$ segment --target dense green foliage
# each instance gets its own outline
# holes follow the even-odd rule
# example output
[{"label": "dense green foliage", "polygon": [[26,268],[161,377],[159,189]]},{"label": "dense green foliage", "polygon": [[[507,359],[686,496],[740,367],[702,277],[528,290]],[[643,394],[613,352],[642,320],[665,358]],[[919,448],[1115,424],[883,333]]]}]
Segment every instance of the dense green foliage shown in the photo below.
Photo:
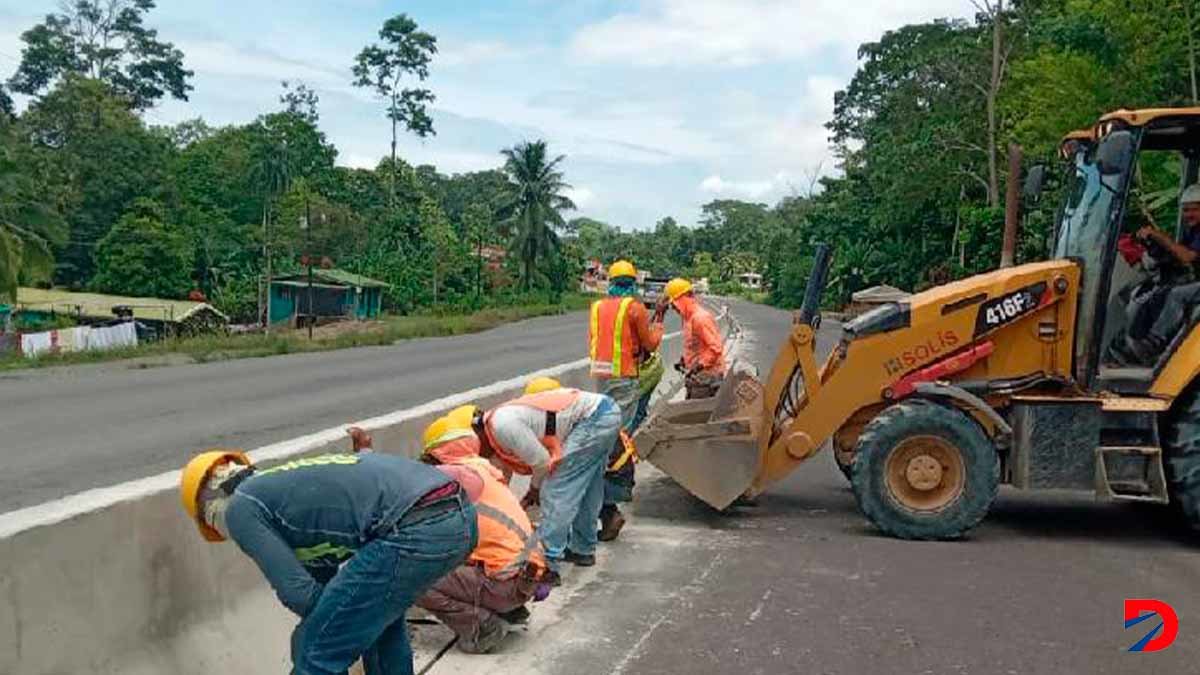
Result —
[{"label": "dense green foliage", "polygon": [[[940,21],[897,28],[860,48],[860,68],[835,100],[835,117],[828,125],[839,162],[840,172],[771,206],[717,200],[705,206],[698,229],[679,228],[666,218],[651,232],[622,233],[589,219],[572,221],[585,256],[609,260],[615,251],[658,273],[684,271],[728,281],[738,272],[753,266],[765,274],[773,302],[786,307],[799,304],[810,267],[813,244],[822,240],[836,247],[827,300],[839,305],[855,290],[881,283],[916,289],[992,268],[999,262],[1002,227],[1003,159],[1008,143],[1022,144],[1028,162],[1050,162],[1064,133],[1089,125],[1112,109],[1200,104],[1197,88],[1197,50],[1200,46],[1200,2],[1193,0],[1019,0],[1015,2],[978,2],[983,11],[974,21]],[[1179,174],[1170,167],[1143,166],[1141,198],[1147,210],[1171,211]],[[1043,257],[1054,200],[1049,198],[1030,211],[1023,226],[1018,261]]]},{"label": "dense green foliage", "polygon": [[[336,166],[338,152],[321,130],[318,95],[300,82],[285,83],[278,110],[236,126],[214,128],[197,119],[166,127],[148,127],[139,112],[165,96],[184,98],[191,89],[183,55],[144,24],[151,0],[78,1],[25,33],[21,64],[0,94],[0,296],[20,283],[54,282],[70,287],[177,296],[197,288],[238,320],[255,320],[262,277],[299,271],[306,256],[391,283],[384,302],[398,312],[453,311],[499,305],[544,289],[559,293],[572,286],[585,260],[626,257],[658,276],[689,274],[727,285],[744,271],[763,272],[775,304],[794,306],[802,295],[815,242],[830,242],[836,249],[829,300],[842,303],[853,290],[881,282],[916,289],[993,267],[999,259],[1004,152],[1009,143],[1021,143],[1030,161],[1048,161],[1062,135],[1114,108],[1189,104],[1197,100],[1198,0],[980,0],[981,14],[970,21],[939,21],[896,28],[860,48],[860,68],[837,96],[828,129],[837,157],[837,173],[799,187],[773,205],[722,199],[704,205],[694,228],[665,216],[650,228],[562,216],[573,207],[562,162],[542,140],[497,150],[495,170],[448,176],[429,166],[412,166],[391,152],[372,170]],[[385,22],[377,43],[364,48],[353,64],[354,82],[382,97],[393,133],[431,134],[430,91],[414,85],[429,77],[438,41],[403,14]],[[1146,165],[1138,188],[1141,209],[1157,218],[1171,209],[1172,166]],[[1028,213],[1018,259],[1042,257],[1051,208],[1046,204]],[[485,253],[498,245],[510,253],[500,267],[485,265]],[[33,97],[18,116],[6,90]]]}]

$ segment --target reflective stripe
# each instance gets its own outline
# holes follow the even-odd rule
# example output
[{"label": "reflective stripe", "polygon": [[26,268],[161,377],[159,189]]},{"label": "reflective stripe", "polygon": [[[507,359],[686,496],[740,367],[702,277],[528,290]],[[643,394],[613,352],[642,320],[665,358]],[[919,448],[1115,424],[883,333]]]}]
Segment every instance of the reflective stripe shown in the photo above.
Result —
[{"label": "reflective stripe", "polygon": [[309,562],[330,556],[334,557],[340,560],[350,557],[354,553],[353,549],[342,546],[336,546],[330,543],[326,542],[312,547],[295,549],[294,552],[298,560],[302,563]]},{"label": "reflective stripe", "polygon": [[539,545],[539,541],[537,537],[531,535],[526,540],[523,548],[514,561],[500,571],[500,574],[508,575],[519,572],[529,561],[532,554]]},{"label": "reflective stripe", "polygon": [[351,465],[356,464],[361,460],[357,455],[337,454],[331,454],[295,460],[267,469],[257,471],[258,476],[268,475],[274,473],[284,472],[304,468],[334,465]]},{"label": "reflective stripe", "polygon": [[502,511],[484,503],[475,503],[477,514],[492,519],[519,536],[523,542],[523,548],[513,561],[501,570],[502,573],[519,570],[525,565],[538,543],[538,539],[531,532],[527,532],[521,526]]},{"label": "reflective stripe", "polygon": [[598,351],[599,329],[599,314],[602,301],[597,301],[592,304],[591,312],[590,341],[589,354],[591,359],[595,361]]},{"label": "reflective stripe", "polygon": [[621,377],[622,372],[623,358],[622,349],[624,326],[626,318],[629,308],[633,302],[633,298],[623,298],[619,307],[613,332],[612,373],[614,377]]}]

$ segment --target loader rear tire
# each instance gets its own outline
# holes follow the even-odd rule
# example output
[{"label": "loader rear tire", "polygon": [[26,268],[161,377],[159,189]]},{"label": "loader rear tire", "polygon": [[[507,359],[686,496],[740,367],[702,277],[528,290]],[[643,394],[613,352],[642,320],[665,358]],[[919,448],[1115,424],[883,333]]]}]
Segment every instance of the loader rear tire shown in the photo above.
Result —
[{"label": "loader rear tire", "polygon": [[1194,530],[1200,530],[1200,386],[1193,386],[1178,399],[1169,416],[1165,437],[1165,469],[1168,485],[1168,493],[1172,504],[1186,520],[1187,524]]},{"label": "loader rear tire", "polygon": [[903,539],[938,540],[959,538],[984,518],[997,494],[1000,476],[1000,460],[993,443],[977,422],[957,409],[922,400],[900,402],[884,410],[867,425],[857,443],[852,473],[852,488],[863,514],[885,533]]},{"label": "loader rear tire", "polygon": [[846,451],[834,440],[832,448],[832,454],[835,462],[840,472],[844,477],[848,484],[852,484],[853,469],[854,463],[854,455],[853,450]]}]

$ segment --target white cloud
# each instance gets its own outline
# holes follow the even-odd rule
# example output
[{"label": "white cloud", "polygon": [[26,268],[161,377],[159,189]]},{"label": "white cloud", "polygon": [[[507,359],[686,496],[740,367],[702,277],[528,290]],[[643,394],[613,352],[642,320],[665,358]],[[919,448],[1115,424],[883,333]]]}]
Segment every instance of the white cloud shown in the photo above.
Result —
[{"label": "white cloud", "polygon": [[565,195],[573,201],[578,208],[582,209],[587,207],[595,202],[596,195],[592,190],[585,187],[574,187],[565,191]]},{"label": "white cloud", "polygon": [[439,50],[435,60],[435,67],[456,67],[469,66],[523,58],[530,55],[534,50],[521,49],[502,41],[487,41],[457,42],[450,40],[443,41],[439,39]]},{"label": "white cloud", "polygon": [[908,23],[942,15],[969,16],[974,8],[969,0],[807,0],[803,2],[783,0],[640,0],[635,11],[618,14],[583,28],[572,38],[572,53],[587,61],[630,63],[648,66],[713,64],[729,66],[746,66],[764,62],[805,59],[829,48],[853,50],[864,41],[876,39],[883,31]]},{"label": "white cloud", "polygon": [[736,181],[727,180],[718,175],[712,175],[704,179],[699,186],[700,190],[715,196],[747,198],[757,200],[776,193],[788,191],[794,183],[791,175],[786,172],[780,172],[768,179]]}]

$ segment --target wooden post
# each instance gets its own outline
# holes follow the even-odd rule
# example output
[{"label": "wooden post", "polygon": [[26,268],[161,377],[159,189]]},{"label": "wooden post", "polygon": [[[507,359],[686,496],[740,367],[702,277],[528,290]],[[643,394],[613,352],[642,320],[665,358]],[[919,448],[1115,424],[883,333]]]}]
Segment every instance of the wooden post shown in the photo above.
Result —
[{"label": "wooden post", "polygon": [[1020,184],[1022,153],[1021,147],[1016,144],[1009,144],[1009,171],[1006,195],[1005,222],[1000,267],[1004,268],[1013,266],[1015,258],[1015,252],[1020,212]]}]

